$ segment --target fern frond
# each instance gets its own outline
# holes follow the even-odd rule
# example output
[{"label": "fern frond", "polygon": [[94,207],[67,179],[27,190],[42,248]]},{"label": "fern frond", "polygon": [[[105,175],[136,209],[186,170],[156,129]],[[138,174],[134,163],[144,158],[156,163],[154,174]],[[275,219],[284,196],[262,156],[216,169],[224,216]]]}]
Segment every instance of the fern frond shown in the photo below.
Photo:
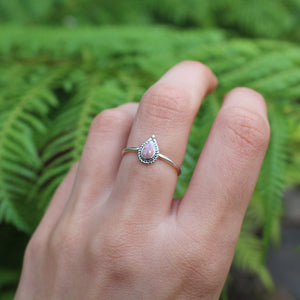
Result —
[{"label": "fern frond", "polygon": [[[1,26],[0,63],[3,71],[0,75],[0,220],[6,220],[25,231],[32,232],[41,217],[55,190],[72,164],[78,161],[93,117],[104,109],[130,101],[138,101],[146,89],[168,69],[180,60],[191,59],[202,61],[213,69],[220,81],[218,89],[205,100],[192,128],[184,162],[176,190],[176,196],[181,197],[185,191],[224,94],[237,85],[257,88],[266,97],[269,108],[272,136],[269,149],[256,190],[247,213],[235,260],[236,265],[254,271],[270,287],[270,278],[264,267],[261,251],[266,251],[270,239],[275,240],[279,238],[278,226],[281,213],[281,194],[284,187],[284,172],[287,162],[300,166],[300,156],[292,146],[293,154],[286,160],[286,143],[300,145],[300,139],[291,128],[296,128],[297,121],[290,122],[286,131],[286,120],[296,120],[300,111],[296,96],[300,87],[299,58],[299,46],[283,42],[229,38],[226,32],[217,30],[209,31],[177,31],[160,27],[149,28],[137,27],[133,32],[132,27],[67,30],[42,28],[26,29],[26,35],[22,28]],[[263,239],[254,235],[262,226]]]},{"label": "fern frond", "polygon": [[183,197],[193,173],[196,164],[198,160],[203,147],[205,143],[213,122],[218,111],[220,106],[220,101],[215,94],[208,96],[203,104],[199,113],[196,118],[190,133],[186,152],[184,161],[182,167],[182,173],[178,180],[176,190],[175,197]]},{"label": "fern frond", "polygon": [[287,160],[286,152],[287,130],[284,120],[275,110],[270,110],[270,123],[272,127],[270,144],[262,169],[257,186],[257,191],[259,194],[264,213],[263,222],[263,244],[264,248],[263,257],[265,257],[267,252],[270,239],[272,238],[274,242],[279,242],[279,227],[280,217],[282,213],[282,192],[285,186],[284,177],[285,167]]},{"label": "fern frond", "polygon": [[[54,119],[49,122],[49,132],[48,141],[45,147],[41,151],[41,161],[44,166],[43,173],[37,180],[34,187],[28,197],[33,200],[39,193],[39,205],[44,208],[54,191],[65,175],[70,166],[80,159],[82,149],[91,123],[96,114],[108,107],[113,107],[127,98],[117,85],[110,86],[110,83],[100,85],[101,77],[95,74],[88,76],[80,76],[80,82],[77,82],[76,94],[67,102]],[[116,99],[108,105],[104,99]]]},{"label": "fern frond", "polygon": [[250,271],[258,276],[267,288],[271,289],[274,288],[273,282],[270,274],[261,258],[262,248],[263,246],[261,240],[256,237],[248,232],[242,231],[240,235],[239,240],[237,244],[235,253],[234,258],[234,264],[238,266],[240,269]]},{"label": "fern frond", "polygon": [[[37,170],[40,166],[40,159],[35,146],[33,136],[34,132],[45,132],[46,128],[41,120],[49,111],[52,106],[57,105],[57,101],[51,90],[51,83],[62,74],[62,69],[53,69],[52,71],[35,80],[34,85],[29,85],[25,86],[19,90],[19,95],[12,95],[13,98],[3,99],[10,103],[2,113],[2,122],[0,125],[0,177],[1,201],[6,202],[5,209],[5,219],[10,222],[13,222],[17,227],[26,231],[30,231],[28,224],[35,224],[39,219],[40,212],[36,213],[36,203],[30,203],[25,201],[30,185],[34,183],[37,179]],[[23,216],[15,211],[22,207],[27,207],[32,210],[32,216]]]}]

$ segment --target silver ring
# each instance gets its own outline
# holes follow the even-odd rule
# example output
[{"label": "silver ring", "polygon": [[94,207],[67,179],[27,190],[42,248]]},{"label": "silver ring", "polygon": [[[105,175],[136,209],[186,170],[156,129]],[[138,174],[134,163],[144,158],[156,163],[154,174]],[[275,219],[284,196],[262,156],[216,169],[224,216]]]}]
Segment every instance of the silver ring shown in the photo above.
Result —
[{"label": "silver ring", "polygon": [[181,170],[179,166],[166,156],[160,153],[159,152],[159,148],[157,142],[155,138],[155,135],[152,135],[149,139],[144,142],[140,147],[128,147],[123,150],[123,154],[125,154],[129,152],[137,152],[138,157],[141,162],[145,164],[150,164],[154,163],[157,159],[160,159],[167,163],[176,169],[178,176],[181,174]]}]

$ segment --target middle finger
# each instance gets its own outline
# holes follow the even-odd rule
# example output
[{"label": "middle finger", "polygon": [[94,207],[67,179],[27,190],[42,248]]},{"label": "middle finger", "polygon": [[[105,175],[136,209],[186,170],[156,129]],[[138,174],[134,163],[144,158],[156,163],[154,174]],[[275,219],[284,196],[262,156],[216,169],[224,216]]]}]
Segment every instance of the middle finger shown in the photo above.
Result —
[{"label": "middle finger", "polygon": [[[146,92],[142,99],[130,133],[127,146],[130,147],[138,147],[149,138],[153,135],[155,135],[159,148],[159,152],[167,156],[178,165],[181,166],[184,158],[189,133],[193,122],[202,101],[205,96],[216,87],[217,81],[210,69],[201,63],[189,61],[186,61],[178,64],[170,70],[155,84]],[[119,172],[110,198],[112,205],[117,202],[119,206],[121,203],[132,210],[138,211],[138,215],[142,217],[145,212],[151,215],[151,211],[155,209],[157,217],[162,216],[169,210],[176,185],[177,179],[177,171],[160,159],[149,165],[141,163],[138,158],[136,153],[125,153],[119,169]]]}]

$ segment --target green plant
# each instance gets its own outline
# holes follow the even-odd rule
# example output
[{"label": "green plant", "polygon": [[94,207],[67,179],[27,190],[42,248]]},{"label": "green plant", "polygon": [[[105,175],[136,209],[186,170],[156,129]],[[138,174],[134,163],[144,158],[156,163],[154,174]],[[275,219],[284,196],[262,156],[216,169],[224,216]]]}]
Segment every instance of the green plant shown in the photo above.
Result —
[{"label": "green plant", "polygon": [[0,1],[0,21],[24,24],[50,24],[70,26],[70,27],[91,24],[146,24],[153,23],[168,24],[182,27],[207,28],[216,27],[229,29],[240,35],[249,36],[291,39],[300,38],[300,0],[266,0],[262,1],[256,0],[200,0],[146,0],[142,1],[132,0],[123,1],[119,0],[110,1],[102,0],[46,0],[42,1],[24,0]]},{"label": "green plant", "polygon": [[[0,218],[5,244],[11,235],[4,233],[22,231],[22,241],[27,240],[37,225],[54,191],[72,164],[78,160],[92,119],[101,110],[129,101],[138,101],[145,90],[167,69],[181,60],[190,59],[202,61],[211,67],[219,79],[219,87],[204,103],[192,129],[184,163],[175,196],[183,195],[222,98],[227,91],[236,86],[248,86],[261,92],[268,102],[272,131],[270,146],[259,181],[244,222],[234,261],[237,267],[246,269],[258,275],[267,287],[272,287],[272,281],[264,262],[265,253],[271,239],[277,242],[279,234],[279,220],[281,212],[281,195],[286,177],[291,182],[300,181],[294,175],[300,164],[297,154],[293,152],[287,157],[289,145],[300,140],[293,131],[298,125],[299,105],[296,100],[300,93],[300,69],[299,46],[290,43],[262,40],[250,40],[230,37],[227,33],[219,30],[205,31],[178,31],[160,27],[125,27],[87,28],[74,30],[41,28],[20,28],[2,25],[0,45]],[[12,293],[10,288],[15,288],[21,265],[14,262],[16,254],[2,249],[6,256],[6,264],[0,266],[0,286],[10,298]],[[24,241],[18,249],[20,257],[24,249]]]}]

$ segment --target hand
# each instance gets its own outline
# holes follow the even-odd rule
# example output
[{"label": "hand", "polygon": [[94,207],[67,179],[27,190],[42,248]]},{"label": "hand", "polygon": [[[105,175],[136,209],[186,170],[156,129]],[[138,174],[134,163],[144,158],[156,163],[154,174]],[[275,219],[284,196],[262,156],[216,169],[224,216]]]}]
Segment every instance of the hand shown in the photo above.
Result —
[{"label": "hand", "polygon": [[218,299],[230,267],[245,211],[252,195],[269,141],[269,126],[264,99],[259,93],[246,88],[237,88],[227,93],[202,152],[185,196],[181,199],[172,199],[177,181],[176,169],[160,160],[150,165],[141,164],[135,153],[126,153],[122,158],[121,153],[126,146],[138,146],[155,133],[161,153],[166,155],[179,165],[183,162],[187,142],[192,123],[204,97],[216,87],[217,80],[210,70],[201,63],[186,61],[176,65],[145,93],[140,104],[130,103],[101,112],[92,123],[80,162],[73,167],[56,192],[45,215],[33,236],[26,250],[23,269],[16,299]]}]

